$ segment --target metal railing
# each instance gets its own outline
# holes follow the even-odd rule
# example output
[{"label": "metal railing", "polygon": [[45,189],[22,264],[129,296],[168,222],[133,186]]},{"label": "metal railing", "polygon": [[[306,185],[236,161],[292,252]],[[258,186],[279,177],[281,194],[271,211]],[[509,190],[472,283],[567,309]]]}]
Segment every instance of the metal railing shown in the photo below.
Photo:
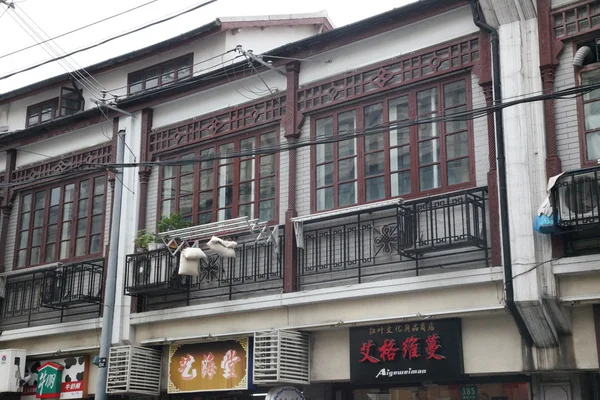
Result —
[{"label": "metal railing", "polygon": [[188,305],[207,300],[229,300],[254,296],[267,293],[281,292],[283,286],[284,230],[282,226],[279,231],[279,244],[272,241],[255,241],[255,235],[246,235],[232,238],[238,242],[235,258],[223,258],[207,251],[208,259],[199,261],[198,276],[182,276],[178,274],[179,254],[174,255],[165,247],[150,251],[127,256],[126,265],[125,294],[139,298],[138,311],[142,311]]},{"label": "metal railing", "polygon": [[4,296],[0,304],[0,328],[4,330],[81,320],[100,316],[104,281],[104,259],[99,259],[33,271],[11,274],[5,277]]},{"label": "metal railing", "polygon": [[600,248],[600,167],[567,172],[558,179],[552,191],[552,199],[556,209],[555,222],[561,229],[559,236],[564,239],[565,251],[565,256],[574,256],[597,252]]},{"label": "metal railing", "polygon": [[487,222],[487,188],[480,188],[409,201],[394,207],[348,215],[342,215],[324,220],[308,221],[304,223],[304,248],[298,249],[297,260],[299,289],[304,289],[383,280],[451,270],[489,266],[489,258]]}]

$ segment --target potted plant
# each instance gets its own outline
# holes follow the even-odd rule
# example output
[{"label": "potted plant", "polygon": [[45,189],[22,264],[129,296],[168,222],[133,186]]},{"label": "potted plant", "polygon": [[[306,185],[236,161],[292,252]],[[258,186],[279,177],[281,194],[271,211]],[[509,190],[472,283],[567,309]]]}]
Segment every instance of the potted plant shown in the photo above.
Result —
[{"label": "potted plant", "polygon": [[[183,218],[181,214],[175,213],[168,216],[163,216],[157,224],[157,232],[162,233],[189,227],[193,224]],[[172,249],[178,246],[175,244],[171,244]]]},{"label": "potted plant", "polygon": [[139,253],[146,250],[150,250],[151,245],[156,243],[157,239],[155,234],[151,233],[144,229],[139,231],[138,230],[134,243]]}]

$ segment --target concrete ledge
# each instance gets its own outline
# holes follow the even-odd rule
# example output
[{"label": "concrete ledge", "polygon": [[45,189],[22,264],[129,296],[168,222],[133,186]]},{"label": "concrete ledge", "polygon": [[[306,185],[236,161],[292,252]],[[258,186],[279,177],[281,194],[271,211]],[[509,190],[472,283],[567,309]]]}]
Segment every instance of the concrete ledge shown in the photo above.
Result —
[{"label": "concrete ledge", "polygon": [[361,298],[393,294],[472,285],[493,282],[502,281],[503,277],[502,267],[491,267],[430,275],[362,284],[358,284],[299,292],[273,295],[253,298],[204,304],[132,314],[130,320],[132,325],[137,325],[172,320],[261,310],[280,307],[291,307],[340,300]]},{"label": "concrete ledge", "polygon": [[559,275],[584,273],[600,271],[600,254],[596,254],[594,255],[590,255],[584,256],[563,258],[552,262],[552,270],[555,275]]},{"label": "concrete ledge", "polygon": [[100,318],[86,320],[40,326],[11,330],[3,331],[0,337],[0,342],[4,342],[39,337],[86,331],[95,330],[101,327],[102,323],[102,319]]}]

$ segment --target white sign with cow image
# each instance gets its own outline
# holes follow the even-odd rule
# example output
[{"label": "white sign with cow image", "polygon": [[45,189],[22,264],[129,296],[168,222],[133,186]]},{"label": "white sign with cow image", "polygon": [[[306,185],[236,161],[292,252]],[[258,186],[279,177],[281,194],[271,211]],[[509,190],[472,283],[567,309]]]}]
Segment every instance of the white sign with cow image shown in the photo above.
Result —
[{"label": "white sign with cow image", "polygon": [[85,355],[83,356],[74,356],[62,358],[39,360],[26,362],[25,369],[25,374],[32,374],[28,384],[24,386],[21,400],[36,400],[36,391],[38,379],[37,371],[40,366],[49,361],[64,366],[62,376],[60,400],[75,399],[81,399],[87,397],[88,380],[89,372],[89,356]]}]

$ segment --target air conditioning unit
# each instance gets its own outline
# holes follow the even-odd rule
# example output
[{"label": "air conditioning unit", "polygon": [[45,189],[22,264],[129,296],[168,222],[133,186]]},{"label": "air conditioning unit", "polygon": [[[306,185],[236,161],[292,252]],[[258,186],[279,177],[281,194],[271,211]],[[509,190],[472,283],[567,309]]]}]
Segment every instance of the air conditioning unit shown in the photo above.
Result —
[{"label": "air conditioning unit", "polygon": [[560,178],[557,183],[558,193],[558,203],[560,214],[560,224],[565,226],[576,225],[584,225],[600,222],[600,175],[596,172],[590,172],[588,173],[572,176],[567,175]]},{"label": "air conditioning unit", "polygon": [[160,387],[162,360],[162,351],[148,348],[131,346],[119,346],[110,348],[108,367],[107,387],[106,389],[108,394],[130,395],[139,395],[158,396],[160,393]]},{"label": "air conditioning unit", "polygon": [[18,349],[5,349],[0,351],[0,393],[13,393],[22,392],[22,388],[25,383],[25,374],[26,350]]},{"label": "air conditioning unit", "polygon": [[271,331],[255,332],[254,337],[253,372],[253,383],[257,385],[292,384],[310,384],[310,337],[307,333],[285,330],[269,330]]}]

